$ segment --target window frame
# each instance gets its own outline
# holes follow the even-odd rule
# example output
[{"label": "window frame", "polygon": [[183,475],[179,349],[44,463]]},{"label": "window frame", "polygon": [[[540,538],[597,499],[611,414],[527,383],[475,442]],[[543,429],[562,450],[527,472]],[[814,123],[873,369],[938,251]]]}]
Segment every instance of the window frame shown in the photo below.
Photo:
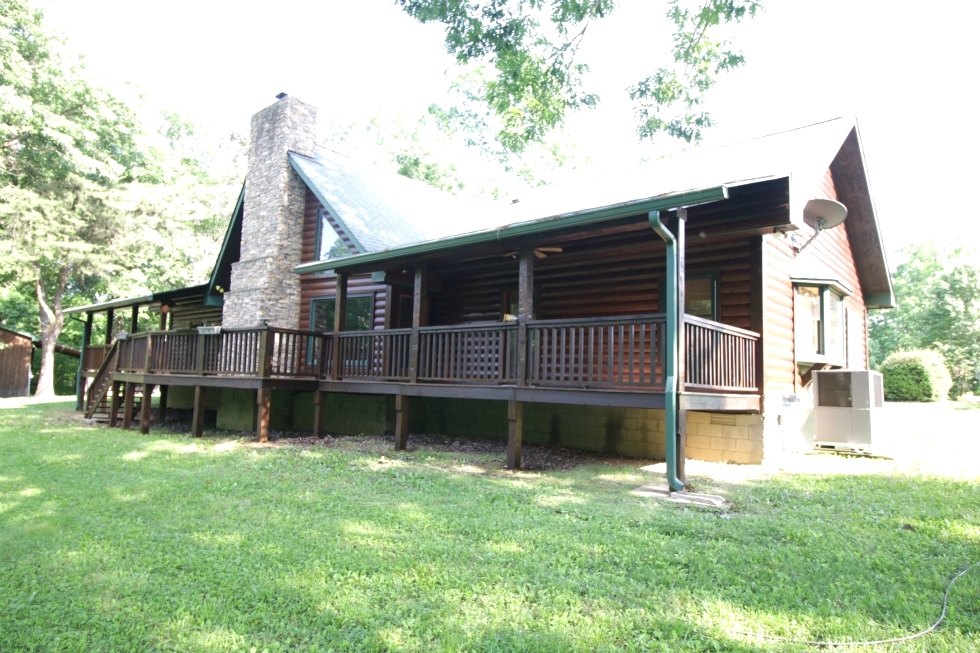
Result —
[{"label": "window frame", "polygon": [[[707,273],[701,273],[685,275],[685,279],[684,300],[685,298],[684,314],[695,314],[687,312],[687,297],[688,295],[686,285],[689,281],[708,279],[711,281],[711,296],[712,306],[711,317],[696,316],[716,322],[718,322],[719,308],[719,272],[709,272]],[[660,277],[658,287],[658,301],[659,313],[666,313],[666,298],[667,288],[666,277]]]},{"label": "window frame", "polygon": [[[335,333],[333,329],[322,331],[314,331],[314,325],[315,307],[317,302],[336,301],[336,295],[324,295],[311,298],[310,303],[310,311],[308,323],[308,332],[318,334],[330,334]],[[348,295],[347,300],[367,298],[370,300],[370,328],[356,331],[369,331],[374,330],[374,316],[377,299],[374,293],[361,293],[363,294]],[[316,365],[317,363],[314,353],[314,343],[312,337],[308,343],[307,360],[307,365]]]},{"label": "window frame", "polygon": [[347,256],[353,255],[357,252],[351,251],[351,247],[346,244],[343,239],[343,235],[336,230],[333,226],[329,224],[327,218],[330,214],[323,206],[317,209],[317,219],[316,234],[314,246],[314,261],[321,261],[338,260],[346,257],[344,256],[329,258],[321,258],[321,252],[323,241],[324,224],[326,223],[334,237],[344,243],[348,250]]},{"label": "window frame", "polygon": [[[847,312],[846,299],[852,294],[848,288],[836,280],[807,278],[792,278],[794,321],[794,350],[797,363],[812,364],[827,364],[844,368],[847,363]],[[819,322],[817,338],[817,351],[804,350],[801,341],[800,323],[803,317],[800,313],[800,294],[798,290],[802,287],[817,289],[819,298]],[[830,302],[831,294],[838,299],[837,324],[838,350],[830,353],[831,331],[829,327],[831,323]]]},{"label": "window frame", "polygon": [[[314,331],[314,325],[315,307],[317,302],[336,301],[336,295],[324,295],[311,298],[310,303],[310,311],[308,329],[311,333],[334,333],[333,328],[323,331]],[[360,293],[347,296],[348,304],[351,300],[358,299],[370,299],[371,314],[370,325],[368,329],[356,329],[353,331],[367,331],[374,330],[374,315],[376,303],[375,293]],[[345,332],[349,330],[345,328]]]}]

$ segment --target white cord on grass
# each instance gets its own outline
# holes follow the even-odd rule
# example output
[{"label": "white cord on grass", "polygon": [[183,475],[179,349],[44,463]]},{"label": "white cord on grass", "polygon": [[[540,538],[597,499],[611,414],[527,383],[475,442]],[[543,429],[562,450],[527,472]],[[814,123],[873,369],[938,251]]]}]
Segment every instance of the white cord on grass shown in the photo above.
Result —
[{"label": "white cord on grass", "polygon": [[911,635],[887,639],[870,641],[842,642],[806,640],[794,639],[736,630],[735,633],[749,636],[753,636],[768,640],[825,647],[864,646],[904,642],[919,638],[937,629],[946,616],[947,612],[948,594],[954,583],[980,562],[980,561],[971,564],[952,578],[944,591],[942,610],[941,614],[937,620],[931,627]]}]

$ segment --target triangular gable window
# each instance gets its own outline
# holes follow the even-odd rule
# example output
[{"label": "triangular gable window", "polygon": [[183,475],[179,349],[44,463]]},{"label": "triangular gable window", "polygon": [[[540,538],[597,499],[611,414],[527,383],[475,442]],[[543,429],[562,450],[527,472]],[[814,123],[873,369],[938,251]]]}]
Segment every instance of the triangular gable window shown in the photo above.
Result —
[{"label": "triangular gable window", "polygon": [[333,219],[327,211],[321,208],[318,212],[318,221],[316,245],[316,260],[327,260],[343,258],[357,253],[339,231]]}]

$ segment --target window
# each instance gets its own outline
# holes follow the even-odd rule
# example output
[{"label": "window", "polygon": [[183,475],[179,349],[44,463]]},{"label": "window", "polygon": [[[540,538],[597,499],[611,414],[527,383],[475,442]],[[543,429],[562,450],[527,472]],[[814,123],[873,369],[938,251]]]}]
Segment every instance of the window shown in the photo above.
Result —
[{"label": "window", "polygon": [[685,313],[706,319],[717,320],[716,301],[716,280],[714,276],[697,276],[685,278]]},{"label": "window", "polygon": [[316,244],[315,250],[316,256],[316,260],[327,260],[347,257],[353,254],[353,253],[334,228],[330,221],[330,216],[322,207],[318,212],[318,220]]},{"label": "window", "polygon": [[[683,313],[711,320],[717,321],[717,275],[695,275],[685,277],[684,297],[685,303]],[[665,277],[661,277],[659,285],[659,311],[666,313],[667,307],[667,285]]]},{"label": "window", "polygon": [[[364,295],[362,296],[349,296],[347,302],[347,310],[345,330],[350,331],[371,330],[373,326],[373,319],[374,299],[373,295]],[[311,306],[310,330],[314,332],[332,332],[334,328],[336,301],[335,297],[313,299]]]},{"label": "window", "polygon": [[797,284],[795,288],[795,305],[796,357],[798,361],[811,362],[825,362],[843,365],[845,361],[844,295],[829,284]]}]

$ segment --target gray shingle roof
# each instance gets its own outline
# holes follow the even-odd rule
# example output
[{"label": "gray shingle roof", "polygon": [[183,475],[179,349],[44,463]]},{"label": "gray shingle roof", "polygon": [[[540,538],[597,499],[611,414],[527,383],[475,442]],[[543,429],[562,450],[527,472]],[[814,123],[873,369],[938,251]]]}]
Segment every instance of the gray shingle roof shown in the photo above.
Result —
[{"label": "gray shingle roof", "polygon": [[377,252],[446,235],[440,225],[448,222],[459,222],[469,211],[467,202],[424,184],[376,167],[358,162],[333,151],[318,147],[313,158],[289,152],[290,163],[320,201],[352,239],[362,252]]}]

